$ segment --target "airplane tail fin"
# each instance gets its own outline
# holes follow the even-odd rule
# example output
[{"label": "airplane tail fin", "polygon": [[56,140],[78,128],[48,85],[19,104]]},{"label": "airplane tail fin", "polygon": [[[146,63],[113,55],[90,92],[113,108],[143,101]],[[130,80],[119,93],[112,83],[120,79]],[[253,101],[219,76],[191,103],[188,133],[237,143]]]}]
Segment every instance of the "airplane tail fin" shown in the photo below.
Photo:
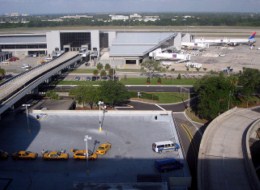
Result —
[{"label": "airplane tail fin", "polygon": [[249,39],[254,39],[256,35],[256,32],[253,32],[251,36],[250,35]]}]

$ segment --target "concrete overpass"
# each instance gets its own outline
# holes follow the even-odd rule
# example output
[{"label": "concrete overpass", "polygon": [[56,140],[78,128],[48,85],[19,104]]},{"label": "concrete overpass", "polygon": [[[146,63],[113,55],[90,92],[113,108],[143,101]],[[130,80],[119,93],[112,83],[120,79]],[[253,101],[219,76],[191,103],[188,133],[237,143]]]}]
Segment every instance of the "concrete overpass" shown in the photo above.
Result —
[{"label": "concrete overpass", "polygon": [[228,111],[213,120],[207,128],[203,136],[200,147],[198,161],[198,190],[217,190],[221,189],[230,190],[236,189],[237,190],[255,190],[260,189],[259,181],[256,176],[256,172],[252,166],[252,162],[248,146],[248,130],[250,132],[252,127],[254,127],[255,123],[259,121],[260,113],[249,109],[235,108]]},{"label": "concrete overpass", "polygon": [[52,76],[60,72],[60,71],[81,60],[81,55],[78,54],[78,52],[67,52],[52,61],[45,64],[39,66],[27,72],[16,77],[0,86],[0,103],[1,101],[0,110],[0,115],[7,110],[7,109],[12,107],[16,102],[22,98],[27,94],[31,93],[35,89],[42,83],[47,80]]}]

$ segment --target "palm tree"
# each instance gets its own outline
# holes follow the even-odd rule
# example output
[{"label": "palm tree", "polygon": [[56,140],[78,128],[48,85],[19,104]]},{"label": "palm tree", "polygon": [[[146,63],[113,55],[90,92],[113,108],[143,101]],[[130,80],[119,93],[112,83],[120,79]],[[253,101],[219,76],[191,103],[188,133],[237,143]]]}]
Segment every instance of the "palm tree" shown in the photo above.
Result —
[{"label": "palm tree", "polygon": [[3,78],[5,75],[5,70],[1,68],[0,69],[0,81],[2,77]]},{"label": "palm tree", "polygon": [[99,72],[96,68],[93,72],[93,75],[96,76],[97,76]]},{"label": "palm tree", "polygon": [[97,68],[99,71],[103,69],[103,65],[100,63],[98,63],[97,66]]},{"label": "palm tree", "polygon": [[108,71],[111,67],[108,63],[105,65],[105,70]]},{"label": "palm tree", "polygon": [[107,74],[105,70],[101,70],[100,75],[102,77],[106,76]]}]

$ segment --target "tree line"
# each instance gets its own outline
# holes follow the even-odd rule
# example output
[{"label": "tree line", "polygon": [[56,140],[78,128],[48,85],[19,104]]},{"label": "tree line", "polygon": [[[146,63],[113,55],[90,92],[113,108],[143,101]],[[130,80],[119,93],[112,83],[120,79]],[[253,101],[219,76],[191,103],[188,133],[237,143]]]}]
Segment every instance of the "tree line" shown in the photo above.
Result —
[{"label": "tree line", "polygon": [[101,82],[100,86],[88,86],[86,85],[82,86],[78,86],[70,91],[70,96],[73,96],[78,103],[83,105],[84,108],[87,104],[92,110],[95,105],[97,105],[98,100],[99,101],[103,101],[106,105],[109,105],[113,107],[122,103],[126,101],[128,101],[129,97],[130,97],[128,91],[124,85],[118,81],[108,80],[109,81],[105,81]]},{"label": "tree line", "polygon": [[[260,14],[246,13],[211,13],[185,13],[181,14],[169,13],[159,13],[160,19],[155,21],[147,21],[149,22],[142,21],[138,21],[131,19],[123,21],[124,20],[108,21],[108,16],[104,17],[104,15],[99,16],[95,14],[95,17],[91,19],[86,18],[76,19],[65,19],[61,22],[49,21],[44,20],[43,18],[48,18],[51,16],[34,17],[32,16],[28,18],[29,23],[1,23],[0,28],[28,27],[46,27],[69,26],[190,26],[251,26],[260,26]],[[185,15],[190,15],[189,17],[185,17]],[[103,22],[100,18],[104,19]],[[55,18],[53,15],[51,18]]]},{"label": "tree line", "polygon": [[222,113],[233,107],[238,106],[244,105],[246,107],[250,106],[250,104],[255,105],[260,104],[260,71],[257,69],[243,68],[243,72],[236,75],[226,76],[222,73],[217,76],[205,76],[197,81],[194,86],[195,92],[197,96],[197,102],[192,105],[192,109],[202,118],[209,120],[212,120]]}]

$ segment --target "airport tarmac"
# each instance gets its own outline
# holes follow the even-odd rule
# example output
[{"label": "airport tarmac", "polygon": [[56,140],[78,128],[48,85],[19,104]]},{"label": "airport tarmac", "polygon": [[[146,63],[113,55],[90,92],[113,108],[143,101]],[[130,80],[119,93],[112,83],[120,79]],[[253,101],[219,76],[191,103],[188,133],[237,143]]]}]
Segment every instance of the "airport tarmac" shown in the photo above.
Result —
[{"label": "airport tarmac", "polygon": [[[154,160],[167,157],[174,157],[185,163],[181,150],[159,154],[152,151],[152,143],[157,141],[168,140],[179,141],[172,121],[170,112],[159,112],[155,111],[149,112],[121,112],[105,113],[102,132],[98,131],[99,125],[99,112],[71,111],[48,112],[39,121],[35,118],[38,113],[30,115],[29,125],[26,124],[26,114],[14,114],[15,120],[11,117],[6,117],[1,121],[0,136],[0,148],[10,153],[20,150],[28,150],[36,152],[40,155],[36,160],[14,161],[10,158],[6,161],[0,161],[0,178],[11,180],[10,189],[17,189],[17,187],[24,189],[72,189],[73,183],[78,182],[113,183],[136,182],[137,175],[142,174],[150,174],[154,175],[159,174],[154,167]],[[95,161],[76,161],[72,159],[72,154],[69,150],[72,148],[85,149],[85,134],[93,138],[88,141],[89,150],[94,150],[101,143],[110,142],[112,147],[106,155],[101,156]],[[44,161],[41,159],[41,151],[44,150],[58,150],[65,149],[70,155],[70,159],[66,161]],[[163,181],[166,181],[168,176],[182,177],[185,175],[189,175],[186,168],[182,170],[178,170],[162,174]],[[5,181],[0,179],[0,184],[3,188],[6,185]]]},{"label": "airport tarmac", "polygon": [[[69,29],[92,29],[124,31],[146,31],[183,32],[187,32],[193,34],[195,38],[223,39],[224,38],[241,38],[245,39],[249,37],[252,32],[256,31],[256,40],[255,47],[251,50],[250,46],[246,45],[234,46],[212,46],[208,49],[202,52],[192,51],[186,52],[191,54],[191,62],[200,63],[203,65],[199,72],[202,73],[213,71],[219,72],[228,67],[232,67],[233,72],[237,72],[242,71],[243,67],[253,68],[260,69],[260,64],[258,60],[260,60],[260,50],[257,49],[260,48],[260,27],[240,27],[210,26],[167,26],[163,27],[149,26],[143,27],[109,27],[111,28],[103,27],[60,27],[56,29],[62,30]],[[39,65],[40,61],[44,59],[43,57],[36,58],[28,57],[21,57],[21,60],[15,62],[11,62],[7,65],[5,64],[1,64],[1,67],[5,69],[9,72],[20,72],[22,69],[18,67],[25,63],[32,66]],[[198,72],[195,68],[190,68],[188,72],[186,66],[185,68],[185,63],[173,63],[171,67],[167,70],[176,69],[173,73],[177,73],[179,71],[183,72],[196,73]],[[25,30],[15,31],[20,33],[32,31],[36,33],[39,29],[39,32],[43,32],[46,30],[43,28],[39,28],[31,29],[29,28]],[[0,33],[11,32],[14,32],[7,29],[5,30],[0,30]],[[84,69],[89,68],[84,65],[80,68]],[[57,28],[52,28],[54,30]]]}]

